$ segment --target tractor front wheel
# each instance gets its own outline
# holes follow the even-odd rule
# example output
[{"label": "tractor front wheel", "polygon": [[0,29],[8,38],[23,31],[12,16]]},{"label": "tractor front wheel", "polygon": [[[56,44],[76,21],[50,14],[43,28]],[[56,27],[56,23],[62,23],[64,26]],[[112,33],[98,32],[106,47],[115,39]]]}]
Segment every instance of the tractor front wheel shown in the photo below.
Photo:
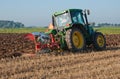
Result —
[{"label": "tractor front wheel", "polygon": [[72,28],[72,29],[67,30],[66,35],[66,41],[68,49],[69,49],[74,52],[83,50],[84,49],[86,44],[84,43],[86,42],[83,34],[80,29],[76,28]]},{"label": "tractor front wheel", "polygon": [[106,48],[106,42],[105,38],[103,34],[99,32],[97,32],[94,34],[94,38],[93,43],[95,49],[98,50],[102,50]]}]

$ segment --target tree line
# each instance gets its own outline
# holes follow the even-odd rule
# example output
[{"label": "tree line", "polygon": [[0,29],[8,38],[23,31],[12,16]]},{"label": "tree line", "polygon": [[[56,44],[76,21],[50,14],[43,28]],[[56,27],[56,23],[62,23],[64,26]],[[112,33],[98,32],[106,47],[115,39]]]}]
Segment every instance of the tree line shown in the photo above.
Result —
[{"label": "tree line", "polygon": [[0,20],[0,28],[23,28],[24,26],[25,25],[19,22],[9,21],[4,20]]},{"label": "tree line", "polygon": [[101,27],[109,26],[108,27],[114,26],[115,27],[116,27],[120,26],[120,24],[107,23],[100,23],[96,26]]}]

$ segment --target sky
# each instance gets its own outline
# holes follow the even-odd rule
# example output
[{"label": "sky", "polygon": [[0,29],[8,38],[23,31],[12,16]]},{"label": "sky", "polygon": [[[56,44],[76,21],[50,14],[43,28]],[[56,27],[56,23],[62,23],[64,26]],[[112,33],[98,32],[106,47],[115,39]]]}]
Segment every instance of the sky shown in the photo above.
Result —
[{"label": "sky", "polygon": [[51,16],[54,12],[72,8],[79,9],[89,9],[90,11],[90,15],[88,17],[89,22],[102,23],[106,23],[104,22],[111,23],[120,23],[120,0],[78,0],[80,1],[76,0],[0,0],[0,20],[8,20],[17,22],[21,22],[22,23],[26,25],[24,26],[48,26],[50,24],[51,20]]}]

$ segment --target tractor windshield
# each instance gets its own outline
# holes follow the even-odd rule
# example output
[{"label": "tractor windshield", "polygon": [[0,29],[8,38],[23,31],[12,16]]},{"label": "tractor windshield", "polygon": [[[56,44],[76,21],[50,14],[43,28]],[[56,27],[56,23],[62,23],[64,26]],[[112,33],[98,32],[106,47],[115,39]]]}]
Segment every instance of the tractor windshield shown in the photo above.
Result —
[{"label": "tractor windshield", "polygon": [[60,27],[62,26],[66,26],[66,25],[71,23],[71,19],[70,18],[69,13],[63,13],[65,14],[61,14],[55,17],[56,25]]}]

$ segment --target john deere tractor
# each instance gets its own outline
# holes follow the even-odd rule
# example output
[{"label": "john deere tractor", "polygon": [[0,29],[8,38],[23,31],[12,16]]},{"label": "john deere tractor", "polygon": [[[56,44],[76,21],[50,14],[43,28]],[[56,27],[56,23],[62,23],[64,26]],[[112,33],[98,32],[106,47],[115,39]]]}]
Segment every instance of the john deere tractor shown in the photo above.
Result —
[{"label": "john deere tractor", "polygon": [[43,33],[36,34],[34,33],[35,36],[39,36],[41,37],[37,40],[43,40],[39,42],[41,43],[36,44],[38,45],[37,47],[41,49],[39,50],[46,49],[44,50],[48,49],[52,50],[57,49],[67,49],[74,52],[77,51],[85,50],[85,49],[91,45],[97,50],[102,50],[106,48],[106,41],[104,35],[102,33],[94,31],[92,27],[88,22],[87,15],[91,14],[90,13],[89,10],[84,10],[84,11],[80,9],[67,9],[69,10],[65,10],[60,12],[55,12],[52,16],[52,23],[49,27],[47,32]]},{"label": "john deere tractor", "polygon": [[56,36],[55,38],[60,41],[60,46],[62,49],[66,49],[67,48],[72,51],[78,51],[83,50],[88,46],[92,44],[93,44],[94,48],[97,50],[102,50],[106,48],[106,41],[104,35],[102,33],[94,31],[92,27],[88,22],[87,15],[91,14],[90,13],[89,10],[84,10],[84,11],[80,9],[67,9],[69,10],[65,10],[60,12],[55,12],[52,17],[52,21],[53,29],[49,30],[50,31],[47,33],[51,33]]}]

